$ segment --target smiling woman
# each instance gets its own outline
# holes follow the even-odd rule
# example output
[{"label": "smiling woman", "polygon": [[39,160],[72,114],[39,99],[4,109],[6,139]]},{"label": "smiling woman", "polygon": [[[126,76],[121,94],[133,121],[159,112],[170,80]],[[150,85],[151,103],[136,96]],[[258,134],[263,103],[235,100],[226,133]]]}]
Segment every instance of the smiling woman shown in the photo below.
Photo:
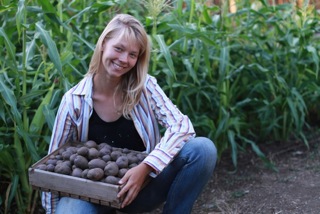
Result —
[{"label": "smiling woman", "polygon": [[[217,157],[217,153],[214,143],[207,138],[201,137],[196,138],[194,128],[188,116],[184,115],[169,99],[157,83],[155,78],[147,74],[150,54],[150,45],[146,31],[138,20],[128,14],[119,14],[112,19],[101,34],[92,57],[87,75],[75,86],[64,95],[57,113],[50,144],[49,153],[68,142],[85,142],[89,140],[94,141],[98,144],[105,143],[114,147],[125,148],[146,152],[148,156],[138,165],[129,169],[124,175],[119,182],[121,189],[117,196],[122,202],[120,212],[150,212],[165,202],[163,213],[178,214],[182,213],[187,214],[191,212],[194,203],[213,173]],[[52,193],[43,193],[42,202],[47,213],[108,213],[112,208],[66,197],[61,198]],[[164,136],[160,135],[159,125],[166,129]]]}]

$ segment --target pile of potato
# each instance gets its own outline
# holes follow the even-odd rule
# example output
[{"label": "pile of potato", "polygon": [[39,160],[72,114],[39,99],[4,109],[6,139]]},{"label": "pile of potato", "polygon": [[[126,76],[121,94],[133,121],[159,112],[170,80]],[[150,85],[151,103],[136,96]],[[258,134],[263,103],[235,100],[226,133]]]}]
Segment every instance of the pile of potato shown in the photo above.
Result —
[{"label": "pile of potato", "polygon": [[104,143],[98,144],[93,141],[87,141],[87,142],[75,145],[73,144],[67,147],[60,148],[58,152],[54,155],[50,155],[49,159],[44,163],[40,164],[35,168],[42,170],[83,178],[84,178],[96,181],[100,181],[112,184],[118,184],[118,182],[130,168],[136,166],[143,161],[146,156],[146,154],[129,150],[125,148],[116,148]]}]

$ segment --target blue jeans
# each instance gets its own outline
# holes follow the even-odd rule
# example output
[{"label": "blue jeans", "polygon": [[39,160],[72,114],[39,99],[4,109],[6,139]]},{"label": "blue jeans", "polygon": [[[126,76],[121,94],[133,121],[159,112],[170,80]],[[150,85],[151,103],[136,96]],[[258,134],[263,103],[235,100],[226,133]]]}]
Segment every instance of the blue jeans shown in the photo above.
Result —
[{"label": "blue jeans", "polygon": [[[136,199],[129,205],[119,211],[126,213],[133,213],[150,212],[158,207],[165,202],[163,210],[163,214],[186,214],[191,213],[193,205],[196,200],[213,173],[215,167],[217,156],[217,152],[213,142],[207,138],[202,137],[198,137],[185,144],[179,153],[169,165],[155,178],[153,178],[145,188],[141,190]],[[95,204],[77,199],[64,197],[59,201],[56,213],[61,214],[65,213],[70,214],[74,213],[79,214],[106,214],[112,212],[112,208]]]}]

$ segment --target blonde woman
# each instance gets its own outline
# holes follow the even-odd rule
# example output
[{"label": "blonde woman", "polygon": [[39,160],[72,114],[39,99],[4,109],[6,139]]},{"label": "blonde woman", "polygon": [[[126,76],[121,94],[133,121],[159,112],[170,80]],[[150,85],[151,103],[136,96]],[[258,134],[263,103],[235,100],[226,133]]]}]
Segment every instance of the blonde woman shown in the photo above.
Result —
[{"label": "blonde woman", "polygon": [[[186,214],[191,212],[194,203],[212,174],[215,167],[217,153],[213,142],[203,137],[195,137],[193,126],[188,117],[180,112],[178,108],[171,102],[157,83],[156,79],[148,74],[148,69],[150,53],[150,44],[144,27],[138,20],[128,14],[118,14],[109,22],[98,41],[90,63],[89,71],[81,81],[64,95],[57,113],[49,149],[49,154],[65,143],[71,141],[85,142],[91,139],[99,144],[106,143],[114,147],[126,148],[147,153],[148,155],[141,164],[130,169],[119,182],[121,189],[118,196],[122,201],[120,211],[126,213],[149,212],[164,203],[163,213],[178,214]],[[66,213],[70,214],[107,213],[115,212],[113,208],[95,204],[85,201],[66,197],[60,198],[53,194],[47,192],[42,194],[42,203],[47,213]],[[159,129],[159,125],[165,128],[165,133],[161,137]]]}]

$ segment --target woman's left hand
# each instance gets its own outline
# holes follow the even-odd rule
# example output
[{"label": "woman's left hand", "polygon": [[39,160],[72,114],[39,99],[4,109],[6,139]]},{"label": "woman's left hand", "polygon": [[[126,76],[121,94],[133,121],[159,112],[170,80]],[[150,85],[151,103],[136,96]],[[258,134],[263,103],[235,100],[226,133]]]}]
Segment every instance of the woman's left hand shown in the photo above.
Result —
[{"label": "woman's left hand", "polygon": [[119,182],[120,186],[121,184],[121,189],[117,196],[118,196],[118,198],[122,199],[121,208],[123,208],[131,203],[136,197],[140,191],[145,185],[145,184],[148,180],[149,173],[153,170],[152,169],[148,164],[142,163],[137,166],[130,169],[127,172],[124,176]]}]

